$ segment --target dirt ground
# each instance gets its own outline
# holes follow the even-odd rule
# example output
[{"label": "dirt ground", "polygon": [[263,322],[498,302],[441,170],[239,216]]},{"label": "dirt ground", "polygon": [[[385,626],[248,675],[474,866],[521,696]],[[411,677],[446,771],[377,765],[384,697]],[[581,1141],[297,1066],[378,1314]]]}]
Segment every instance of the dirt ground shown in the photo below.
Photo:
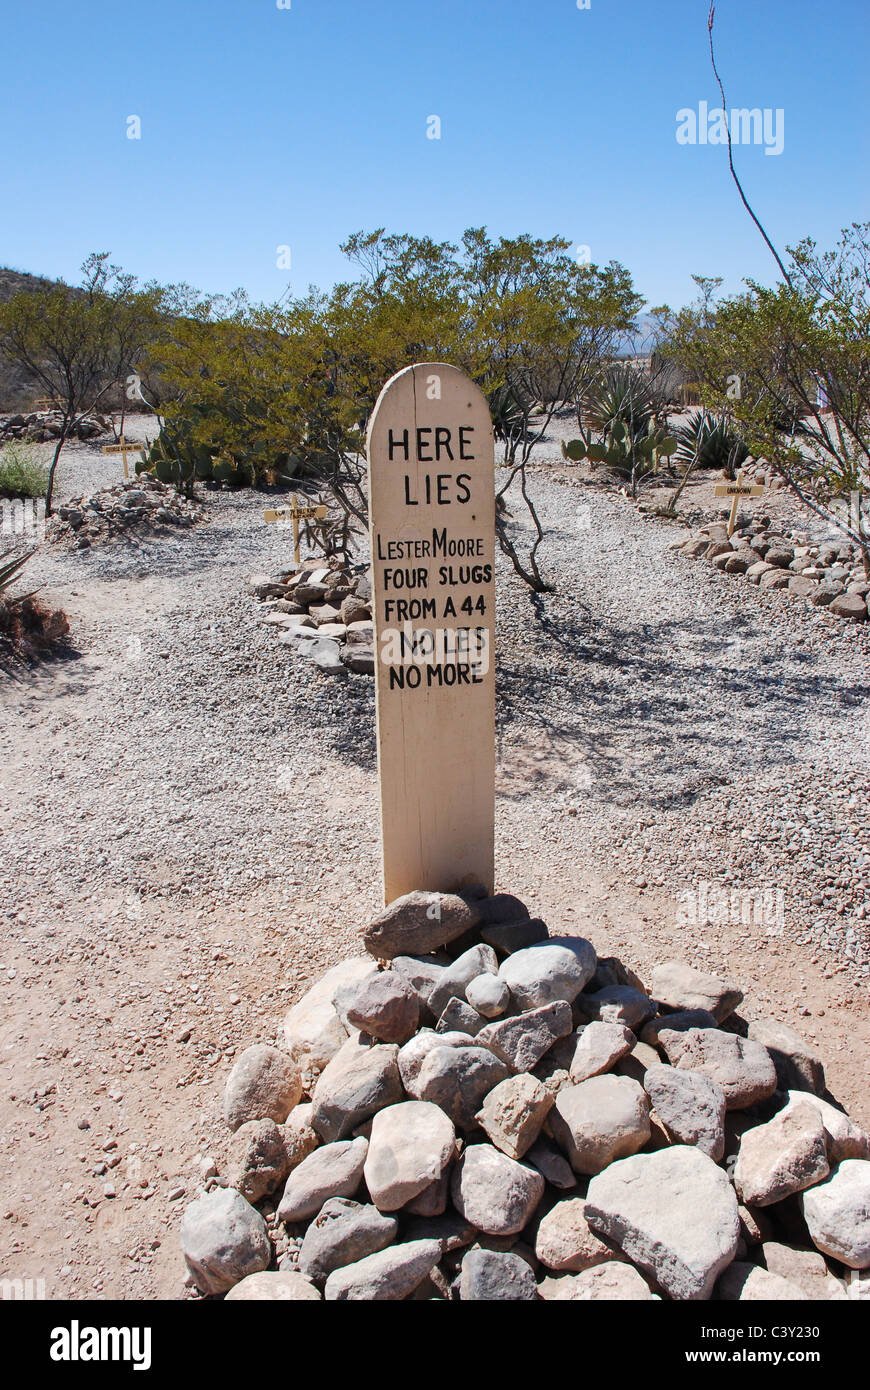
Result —
[{"label": "dirt ground", "polygon": [[[276,1041],[285,1012],[330,964],[358,950],[358,928],[379,908],[376,777],[371,757],[342,750],[348,723],[370,745],[370,690],[353,683],[339,696],[297,665],[279,668],[243,592],[243,574],[274,562],[284,541],[223,512],[198,532],[205,565],[222,567],[210,589],[198,571],[125,568],[97,575],[69,557],[44,571],[45,596],[69,614],[77,655],[4,681],[0,804],[0,928],[3,934],[4,1006],[0,1020],[0,1278],[42,1279],[46,1298],[174,1299],[184,1295],[178,1227],[184,1203],[197,1193],[200,1159],[221,1150],[221,1092],[235,1052],[254,1041]],[[568,806],[555,813],[551,802],[573,748],[570,736],[546,747],[522,721],[500,748],[497,790],[497,889],[517,893],[552,930],[589,936],[600,955],[618,955],[647,980],[653,965],[675,956],[726,974],[745,990],[744,1017],[777,1016],[798,1029],[823,1056],[830,1091],[858,1121],[869,1127],[867,980],[847,958],[784,937],[754,936],[738,923],[688,929],[679,924],[680,882],[637,884],[614,837],[593,844]],[[220,670],[221,709],[209,710],[209,679]],[[138,664],[123,655],[133,635],[146,654]]]}]

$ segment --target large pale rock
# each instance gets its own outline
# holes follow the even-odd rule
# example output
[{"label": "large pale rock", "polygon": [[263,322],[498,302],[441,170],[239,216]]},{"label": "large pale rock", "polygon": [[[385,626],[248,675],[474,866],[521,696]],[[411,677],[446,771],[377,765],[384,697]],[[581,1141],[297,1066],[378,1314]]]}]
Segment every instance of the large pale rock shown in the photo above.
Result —
[{"label": "large pale rock", "polygon": [[369,956],[346,959],[331,969],[288,1011],[283,1024],[284,1044],[287,1052],[301,1070],[309,1086],[313,1083],[313,1079],[338,1051],[348,1037],[348,1030],[343,1024],[333,1003],[334,993],[343,986],[358,982],[377,972],[377,965]]},{"label": "large pale rock", "polygon": [[477,1035],[486,1026],[486,1019],[465,1001],[457,998],[451,998],[446,1005],[439,1018],[436,1025],[436,1032],[441,1033],[464,1032],[469,1038]]},{"label": "large pale rock", "polygon": [[445,956],[396,956],[392,962],[392,972],[402,978],[414,991],[417,996],[421,1012],[421,1018],[428,1018],[431,1012],[428,1008],[428,1000],[432,990],[451,961]]},{"label": "large pale rock", "polygon": [[398,1064],[400,1077],[403,1087],[411,1098],[418,1099],[417,1084],[421,1069],[429,1052],[438,1047],[465,1047],[469,1045],[469,1035],[459,1031],[438,1033],[432,1030],[423,1029],[401,1048],[398,1055]]},{"label": "large pale rock", "polygon": [[736,1196],[725,1172],[699,1150],[684,1145],[619,1160],[590,1181],[586,1202],[586,1218],[594,1231],[616,1243],[634,1263],[676,1300],[708,1299],[718,1276],[734,1257],[739,1238],[739,1221]]},{"label": "large pale rock", "polygon": [[762,1044],[716,1029],[691,1029],[684,1033],[661,1029],[659,1040],[671,1063],[680,1069],[697,1071],[715,1081],[725,1092],[727,1110],[748,1108],[768,1098],[776,1090],[776,1074],[772,1059]]},{"label": "large pale rock", "polygon": [[279,1220],[292,1223],[307,1220],[318,1212],[326,1200],[332,1197],[353,1197],[361,1184],[369,1142],[363,1137],[352,1140],[344,1140],[322,1146],[316,1150],[292,1171],[287,1181],[278,1211]]},{"label": "large pale rock", "polygon": [[740,1235],[747,1248],[752,1247],[773,1239],[774,1230],[769,1216],[761,1209],[751,1209],[743,1205],[739,1205],[738,1209],[740,1221]]},{"label": "large pale rock", "polygon": [[468,1145],[454,1170],[452,1181],[452,1198],[457,1211],[478,1229],[492,1235],[505,1236],[519,1233],[531,1218],[544,1193],[545,1183],[540,1173],[527,1165],[514,1161],[488,1144]]},{"label": "large pale rock", "polygon": [[408,1041],[418,1027],[420,1010],[419,998],[411,985],[394,970],[369,976],[355,987],[345,1006],[345,1014],[349,1023],[381,1042],[401,1045]]},{"label": "large pale rock", "polygon": [[321,1301],[321,1296],[317,1289],[302,1275],[289,1271],[264,1271],[249,1275],[233,1287],[227,1294],[224,1301]]},{"label": "large pale rock", "polygon": [[418,1240],[388,1247],[357,1262],[339,1268],[329,1275],[325,1285],[324,1296],[327,1301],[385,1301],[406,1299],[420,1285],[441,1258],[441,1244],[436,1240]]},{"label": "large pale rock", "polygon": [[466,1129],[474,1128],[476,1115],[489,1091],[510,1074],[509,1067],[486,1048],[474,1046],[433,1048],[426,1056],[418,1075],[415,1087],[417,1098],[440,1106],[456,1126]]},{"label": "large pale rock", "polygon": [[228,1184],[240,1192],[247,1201],[254,1205],[286,1179],[291,1167],[282,1131],[271,1119],[246,1122],[234,1133],[229,1145],[227,1172]]},{"label": "large pale rock", "polygon": [[403,1212],[424,1217],[435,1217],[441,1215],[446,1211],[449,1195],[449,1166],[446,1166],[440,1177],[426,1187],[418,1196],[414,1198],[403,1208]]},{"label": "large pale rock", "polygon": [[829,611],[839,616],[854,622],[864,622],[868,616],[868,607],[865,599],[858,594],[849,592],[835,596],[829,606]]},{"label": "large pale rock", "polygon": [[224,1097],[224,1117],[230,1129],[235,1130],[248,1121],[270,1119],[279,1124],[283,1123],[302,1095],[302,1082],[298,1066],[288,1054],[273,1047],[257,1044],[244,1050],[235,1063],[226,1082]]},{"label": "large pale rock", "polygon": [[721,1275],[716,1288],[717,1298],[723,1301],[800,1301],[806,1299],[806,1295],[798,1285],[779,1275],[754,1264],[735,1261]]},{"label": "large pale rock", "polygon": [[625,1260],[622,1252],[600,1238],[591,1228],[586,1218],[584,1198],[575,1197],[558,1201],[539,1223],[535,1239],[535,1254],[539,1261],[551,1270],[577,1272],[608,1261]]},{"label": "large pale rock", "polygon": [[655,1112],[672,1141],[680,1144],[695,1145],[718,1163],[724,1155],[726,1099],[722,1088],[708,1077],[697,1072],[681,1071],[674,1067],[656,1064],[644,1073],[644,1085]]},{"label": "large pale rock", "polygon": [[822,1255],[817,1251],[799,1249],[773,1241],[767,1241],[762,1245],[761,1254],[767,1270],[789,1281],[798,1287],[807,1298],[815,1300],[838,1301],[845,1299],[846,1295],[842,1284],[831,1273]]},{"label": "large pale rock", "polygon": [[260,1214],[234,1188],[217,1188],[187,1206],[182,1219],[180,1236],[182,1252],[188,1269],[199,1289],[209,1295],[223,1293],[249,1275],[265,1270],[270,1262],[272,1251],[265,1222]]},{"label": "large pale rock", "polygon": [[530,1071],[559,1039],[572,1033],[573,1019],[570,1005],[560,999],[514,1017],[505,1018],[489,1024],[478,1031],[477,1038],[479,1044],[488,1048],[516,1072]]},{"label": "large pale rock", "polygon": [[551,1131],[576,1172],[587,1175],[597,1174],[615,1160],[637,1152],[650,1138],[649,1102],[642,1086],[631,1078],[605,1075],[593,1077],[576,1085],[565,1085],[558,1093],[550,1118]]},{"label": "large pale rock", "polygon": [[475,902],[467,902],[454,894],[414,891],[395,900],[364,929],[363,941],[370,954],[382,959],[390,959],[399,955],[419,955],[434,951],[475,927],[481,919]]},{"label": "large pale rock", "polygon": [[734,984],[692,967],[681,961],[668,961],[654,968],[651,981],[651,994],[661,1003],[676,1010],[704,1009],[709,1011],[720,1024],[726,1019],[743,999],[743,992]]},{"label": "large pale rock", "polygon": [[761,573],[759,580],[760,587],[765,590],[775,590],[786,588],[789,582],[789,575],[785,573],[779,568],[771,565],[768,569]]},{"label": "large pale rock", "polygon": [[641,1042],[636,1042],[629,1053],[617,1062],[613,1069],[616,1074],[629,1076],[643,1084],[645,1074],[651,1066],[656,1066],[660,1064],[661,1059],[657,1050]]},{"label": "large pale rock", "polygon": [[501,977],[507,984],[512,997],[520,1009],[529,1010],[560,1000],[571,1004],[595,973],[596,953],[589,942],[581,938],[553,938],[517,951],[502,962],[499,971]]},{"label": "large pale rock", "polygon": [[632,1031],[623,1024],[594,1021],[584,1027],[578,1036],[569,1068],[569,1075],[575,1084],[608,1071],[635,1046],[635,1037]]},{"label": "large pale rock", "polygon": [[481,1249],[475,1249],[467,1252],[462,1261],[459,1285],[459,1296],[462,1301],[537,1301],[538,1295],[534,1274],[527,1261],[515,1254]]},{"label": "large pale rock", "polygon": [[555,1099],[552,1091],[529,1075],[523,1074],[505,1079],[489,1092],[477,1117],[478,1122],[497,1149],[514,1159],[520,1160],[536,1140]]},{"label": "large pale rock", "polygon": [[793,1109],[799,1105],[810,1105],[820,1115],[825,1131],[829,1162],[833,1166],[849,1158],[870,1159],[870,1137],[845,1113],[812,1093],[800,1091],[789,1095],[785,1109]]},{"label": "large pale rock", "polygon": [[320,1140],[311,1123],[313,1108],[310,1103],[296,1105],[282,1129],[282,1135],[288,1162],[288,1172],[295,1168],[319,1146]]},{"label": "large pale rock", "polygon": [[582,993],[575,1002],[575,1008],[583,1018],[613,1025],[622,1025],[638,1033],[642,1026],[656,1013],[656,1005],[648,995],[630,986],[617,984],[607,986],[595,992]]},{"label": "large pale rock", "polygon": [[382,1215],[374,1206],[361,1204],[344,1198],[331,1198],[325,1202],[318,1214],[308,1227],[299,1252],[299,1269],[317,1288],[322,1288],[330,1274],[336,1269],[356,1262],[387,1247],[394,1241],[398,1231],[398,1223],[395,1218]]},{"label": "large pale rock", "polygon": [[325,1143],[344,1138],[378,1111],[403,1099],[403,1093],[397,1064],[398,1048],[391,1044],[367,1045],[355,1036],[349,1039],[321,1073],[312,1096],[312,1125]]},{"label": "large pale rock", "polygon": [[594,1266],[576,1275],[559,1280],[552,1296],[555,1301],[654,1301],[656,1297],[640,1273],[629,1264],[612,1261]]},{"label": "large pale rock", "polygon": [[780,1089],[809,1091],[821,1096],[825,1089],[825,1079],[823,1063],[815,1049],[790,1027],[773,1019],[760,1019],[749,1024],[748,1037],[766,1047],[774,1063]]},{"label": "large pale rock", "polygon": [[487,973],[497,976],[498,970],[498,961],[493,948],[487,945],[478,944],[459,955],[442,973],[430,993],[428,1002],[429,1007],[436,1017],[440,1016],[451,997],[465,1001],[467,986],[480,974]]},{"label": "large pale rock", "polygon": [[454,1155],[456,1139],[453,1123],[440,1107],[431,1103],[411,1100],[399,1103],[378,1112],[373,1120],[364,1172],[365,1180],[373,1202],[382,1211],[394,1211],[410,1202],[439,1180]]},{"label": "large pale rock", "polygon": [[819,1250],[853,1269],[870,1268],[870,1160],[847,1159],[840,1163],[827,1180],[804,1192],[801,1200],[804,1215],[811,1238]]},{"label": "large pale rock", "polygon": [[506,1011],[510,1001],[510,993],[507,985],[499,975],[486,972],[477,976],[466,986],[466,1000],[476,1011],[488,1019],[497,1018]]},{"label": "large pale rock", "polygon": [[746,1205],[767,1206],[814,1185],[828,1176],[829,1169],[824,1130],[820,1115],[812,1107],[804,1105],[780,1112],[770,1122],[746,1130],[741,1138],[733,1179],[740,1200]]}]

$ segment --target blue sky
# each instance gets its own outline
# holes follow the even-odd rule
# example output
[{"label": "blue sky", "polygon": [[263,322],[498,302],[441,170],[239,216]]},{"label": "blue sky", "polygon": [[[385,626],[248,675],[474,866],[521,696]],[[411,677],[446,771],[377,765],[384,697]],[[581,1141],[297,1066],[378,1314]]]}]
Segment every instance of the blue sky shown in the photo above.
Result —
[{"label": "blue sky", "polygon": [[[493,234],[564,235],[598,261],[621,260],[649,302],[679,305],[692,297],[691,272],[723,275],[730,290],[747,274],[770,280],[772,261],[730,183],[724,146],[678,145],[676,112],[704,101],[719,106],[706,47],[706,0],[591,0],[587,10],[568,0],[297,0],[287,10],[268,0],[5,0],[5,68],[0,91],[6,200],[0,263],[73,280],[87,252],[103,250],[143,279],[182,280],[216,292],[242,285],[257,299],[331,283],[347,272],[337,245],[350,231],[377,226],[455,240],[466,226],[485,224]],[[869,0],[718,0],[717,53],[730,106],[784,109],[784,150],[776,157],[751,144],[734,151],[747,194],[780,247],[808,234],[829,246],[843,225],[870,217],[866,64],[870,37]],[[441,117],[441,140],[426,139],[428,116]],[[291,271],[277,266],[278,246],[291,247]],[[127,139],[127,118],[141,119],[141,140]]]}]

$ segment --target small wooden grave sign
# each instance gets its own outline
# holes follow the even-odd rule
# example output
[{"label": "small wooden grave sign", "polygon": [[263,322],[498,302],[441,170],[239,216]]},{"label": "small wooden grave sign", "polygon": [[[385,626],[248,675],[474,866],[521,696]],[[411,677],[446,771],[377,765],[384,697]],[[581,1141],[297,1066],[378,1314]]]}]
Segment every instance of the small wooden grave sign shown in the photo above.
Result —
[{"label": "small wooden grave sign", "polygon": [[299,520],[312,519],[324,520],[327,515],[327,507],[323,504],[311,505],[298,503],[297,495],[293,494],[291,505],[275,509],[268,509],[264,511],[264,520],[269,523],[292,520],[294,540],[294,559],[296,563],[300,563],[299,529]]},{"label": "small wooden grave sign", "polygon": [[115,454],[120,453],[123,457],[124,478],[129,478],[127,459],[128,453],[143,453],[147,446],[145,443],[135,443],[128,441],[121,435],[117,444],[107,445],[102,446],[102,453],[107,454]]},{"label": "small wooden grave sign", "polygon": [[493,431],[487,401],[477,386],[452,365],[417,364],[400,371],[384,385],[368,427],[368,448],[378,757],[381,809],[384,902],[412,890],[449,891],[478,883],[492,892],[494,869],[494,559],[495,527]]},{"label": "small wooden grave sign", "polygon": [[735,482],[719,484],[714,487],[714,496],[719,497],[729,496],[733,498],[727,529],[727,536],[731,537],[735,528],[737,517],[740,496],[758,496],[763,495],[765,490],[763,485],[744,483],[742,470],[738,470]]}]

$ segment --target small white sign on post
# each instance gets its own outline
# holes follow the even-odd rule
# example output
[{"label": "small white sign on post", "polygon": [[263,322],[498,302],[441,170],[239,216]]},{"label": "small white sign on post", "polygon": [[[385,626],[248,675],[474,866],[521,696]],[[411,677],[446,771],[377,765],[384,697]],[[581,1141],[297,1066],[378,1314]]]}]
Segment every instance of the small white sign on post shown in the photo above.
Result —
[{"label": "small white sign on post", "polygon": [[740,496],[762,496],[766,490],[763,485],[744,483],[742,470],[738,470],[735,482],[717,484],[714,488],[714,497],[721,497],[729,496],[733,498],[727,529],[728,539],[732,536],[736,523]]},{"label": "small white sign on post", "polygon": [[107,454],[113,454],[120,453],[123,458],[124,477],[128,479],[129,473],[127,459],[128,454],[141,453],[148,447],[146,443],[133,443],[125,440],[122,433],[117,444],[107,445],[102,446],[102,453]]},{"label": "small white sign on post", "polygon": [[267,523],[292,521],[294,541],[294,560],[296,564],[300,564],[299,525],[300,520],[312,519],[323,520],[327,515],[327,507],[323,504],[300,504],[296,495],[294,494],[290,505],[275,509],[268,509],[264,511],[264,518]]},{"label": "small white sign on post", "polygon": [[384,386],[369,424],[368,445],[378,757],[380,787],[384,902],[413,890],[452,891],[477,883],[492,892],[494,869],[494,560],[495,524],[493,431],[487,402],[480,389],[455,367],[439,363],[414,365],[398,373]]}]

